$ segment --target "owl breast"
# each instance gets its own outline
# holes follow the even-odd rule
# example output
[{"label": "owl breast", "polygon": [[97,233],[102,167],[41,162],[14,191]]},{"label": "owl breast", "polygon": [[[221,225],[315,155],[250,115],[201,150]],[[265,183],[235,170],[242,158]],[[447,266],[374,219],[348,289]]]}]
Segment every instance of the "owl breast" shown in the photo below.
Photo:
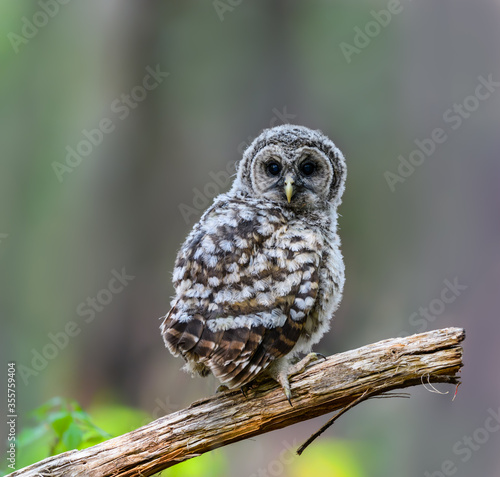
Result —
[{"label": "owl breast", "polygon": [[319,289],[317,298],[315,305],[306,322],[304,332],[299,339],[294,349],[294,353],[306,353],[310,352],[312,346],[320,341],[321,337],[330,330],[330,324],[335,311],[338,307],[341,300],[345,279],[345,268],[342,255],[340,249],[340,240],[337,234],[328,229],[322,229],[321,233],[323,237],[324,243],[321,266],[319,272]]}]

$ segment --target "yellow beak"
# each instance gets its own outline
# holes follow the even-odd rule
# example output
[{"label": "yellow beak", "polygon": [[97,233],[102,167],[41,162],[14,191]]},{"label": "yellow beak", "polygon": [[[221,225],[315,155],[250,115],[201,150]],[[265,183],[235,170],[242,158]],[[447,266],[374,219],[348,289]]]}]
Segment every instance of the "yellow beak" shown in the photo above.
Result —
[{"label": "yellow beak", "polygon": [[293,195],[295,191],[293,186],[294,182],[293,178],[289,175],[285,177],[285,193],[288,201],[290,204]]}]

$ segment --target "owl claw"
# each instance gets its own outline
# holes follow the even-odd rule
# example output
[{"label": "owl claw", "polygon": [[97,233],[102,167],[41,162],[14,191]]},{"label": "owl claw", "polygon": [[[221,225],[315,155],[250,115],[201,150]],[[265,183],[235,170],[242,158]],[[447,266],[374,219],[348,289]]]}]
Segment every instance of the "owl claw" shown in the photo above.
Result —
[{"label": "owl claw", "polygon": [[292,406],[293,408],[293,405],[291,401],[292,395],[290,386],[288,378],[289,374],[286,370],[282,370],[277,374],[275,378],[278,383],[280,384],[287,399],[291,407]]},{"label": "owl claw", "polygon": [[292,366],[288,369],[288,376],[299,374],[303,372],[310,364],[321,359],[327,360],[325,356],[319,353],[312,352],[307,354],[304,358],[297,363]]},{"label": "owl claw", "polygon": [[295,364],[291,366],[271,371],[271,376],[280,384],[287,399],[291,406],[293,406],[291,399],[292,395],[288,377],[302,373],[310,364],[320,359],[324,359],[327,360],[325,356],[319,353],[312,352],[307,355],[301,360]]},{"label": "owl claw", "polygon": [[225,385],[222,384],[218,386],[216,390],[216,394],[224,392],[229,390],[229,387]]},{"label": "owl claw", "polygon": [[244,385],[242,385],[241,388],[240,387],[242,393],[245,398],[248,398],[248,391],[252,387],[246,384]]},{"label": "owl claw", "polygon": [[291,394],[291,390],[289,388],[287,389],[284,388],[284,392],[287,399],[291,407],[292,406],[293,408],[293,405],[291,399],[292,395]]}]

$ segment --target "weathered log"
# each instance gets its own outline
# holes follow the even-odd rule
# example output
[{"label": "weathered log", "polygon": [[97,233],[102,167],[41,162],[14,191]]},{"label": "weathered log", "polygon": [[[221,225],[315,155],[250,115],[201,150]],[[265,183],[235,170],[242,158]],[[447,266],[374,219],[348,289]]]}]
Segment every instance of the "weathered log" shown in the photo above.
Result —
[{"label": "weathered log", "polygon": [[292,406],[287,401],[281,388],[272,381],[265,381],[243,395],[240,390],[231,390],[196,402],[187,408],[160,418],[141,428],[86,449],[66,452],[14,472],[10,476],[36,477],[40,476],[67,477],[85,476],[104,477],[149,476],[163,469],[222,446],[344,408],[358,399],[377,396],[390,391],[420,384],[441,383],[459,384],[458,372],[462,366],[462,349],[460,344],[465,338],[464,329],[447,328],[402,338],[390,339],[331,356],[314,364],[302,373],[291,378]]}]

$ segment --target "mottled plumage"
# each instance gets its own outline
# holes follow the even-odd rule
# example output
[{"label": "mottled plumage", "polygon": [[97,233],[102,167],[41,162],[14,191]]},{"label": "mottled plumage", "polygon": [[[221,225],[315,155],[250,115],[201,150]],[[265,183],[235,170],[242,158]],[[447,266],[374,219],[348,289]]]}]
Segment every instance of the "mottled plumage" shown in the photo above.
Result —
[{"label": "mottled plumage", "polygon": [[186,361],[188,370],[203,375],[211,372],[224,384],[231,388],[247,384],[265,370],[280,383],[289,397],[288,377],[291,359],[302,353],[308,353],[328,329],[331,318],[340,301],[344,282],[344,268],[337,231],[337,210],[344,188],[346,170],[343,155],[329,139],[320,132],[299,126],[286,125],[266,130],[252,142],[238,166],[237,177],[230,192],[219,196],[194,227],[178,254],[173,276],[176,295],[172,301],[172,308],[163,321],[161,328],[166,345],[175,356],[181,355]]}]

